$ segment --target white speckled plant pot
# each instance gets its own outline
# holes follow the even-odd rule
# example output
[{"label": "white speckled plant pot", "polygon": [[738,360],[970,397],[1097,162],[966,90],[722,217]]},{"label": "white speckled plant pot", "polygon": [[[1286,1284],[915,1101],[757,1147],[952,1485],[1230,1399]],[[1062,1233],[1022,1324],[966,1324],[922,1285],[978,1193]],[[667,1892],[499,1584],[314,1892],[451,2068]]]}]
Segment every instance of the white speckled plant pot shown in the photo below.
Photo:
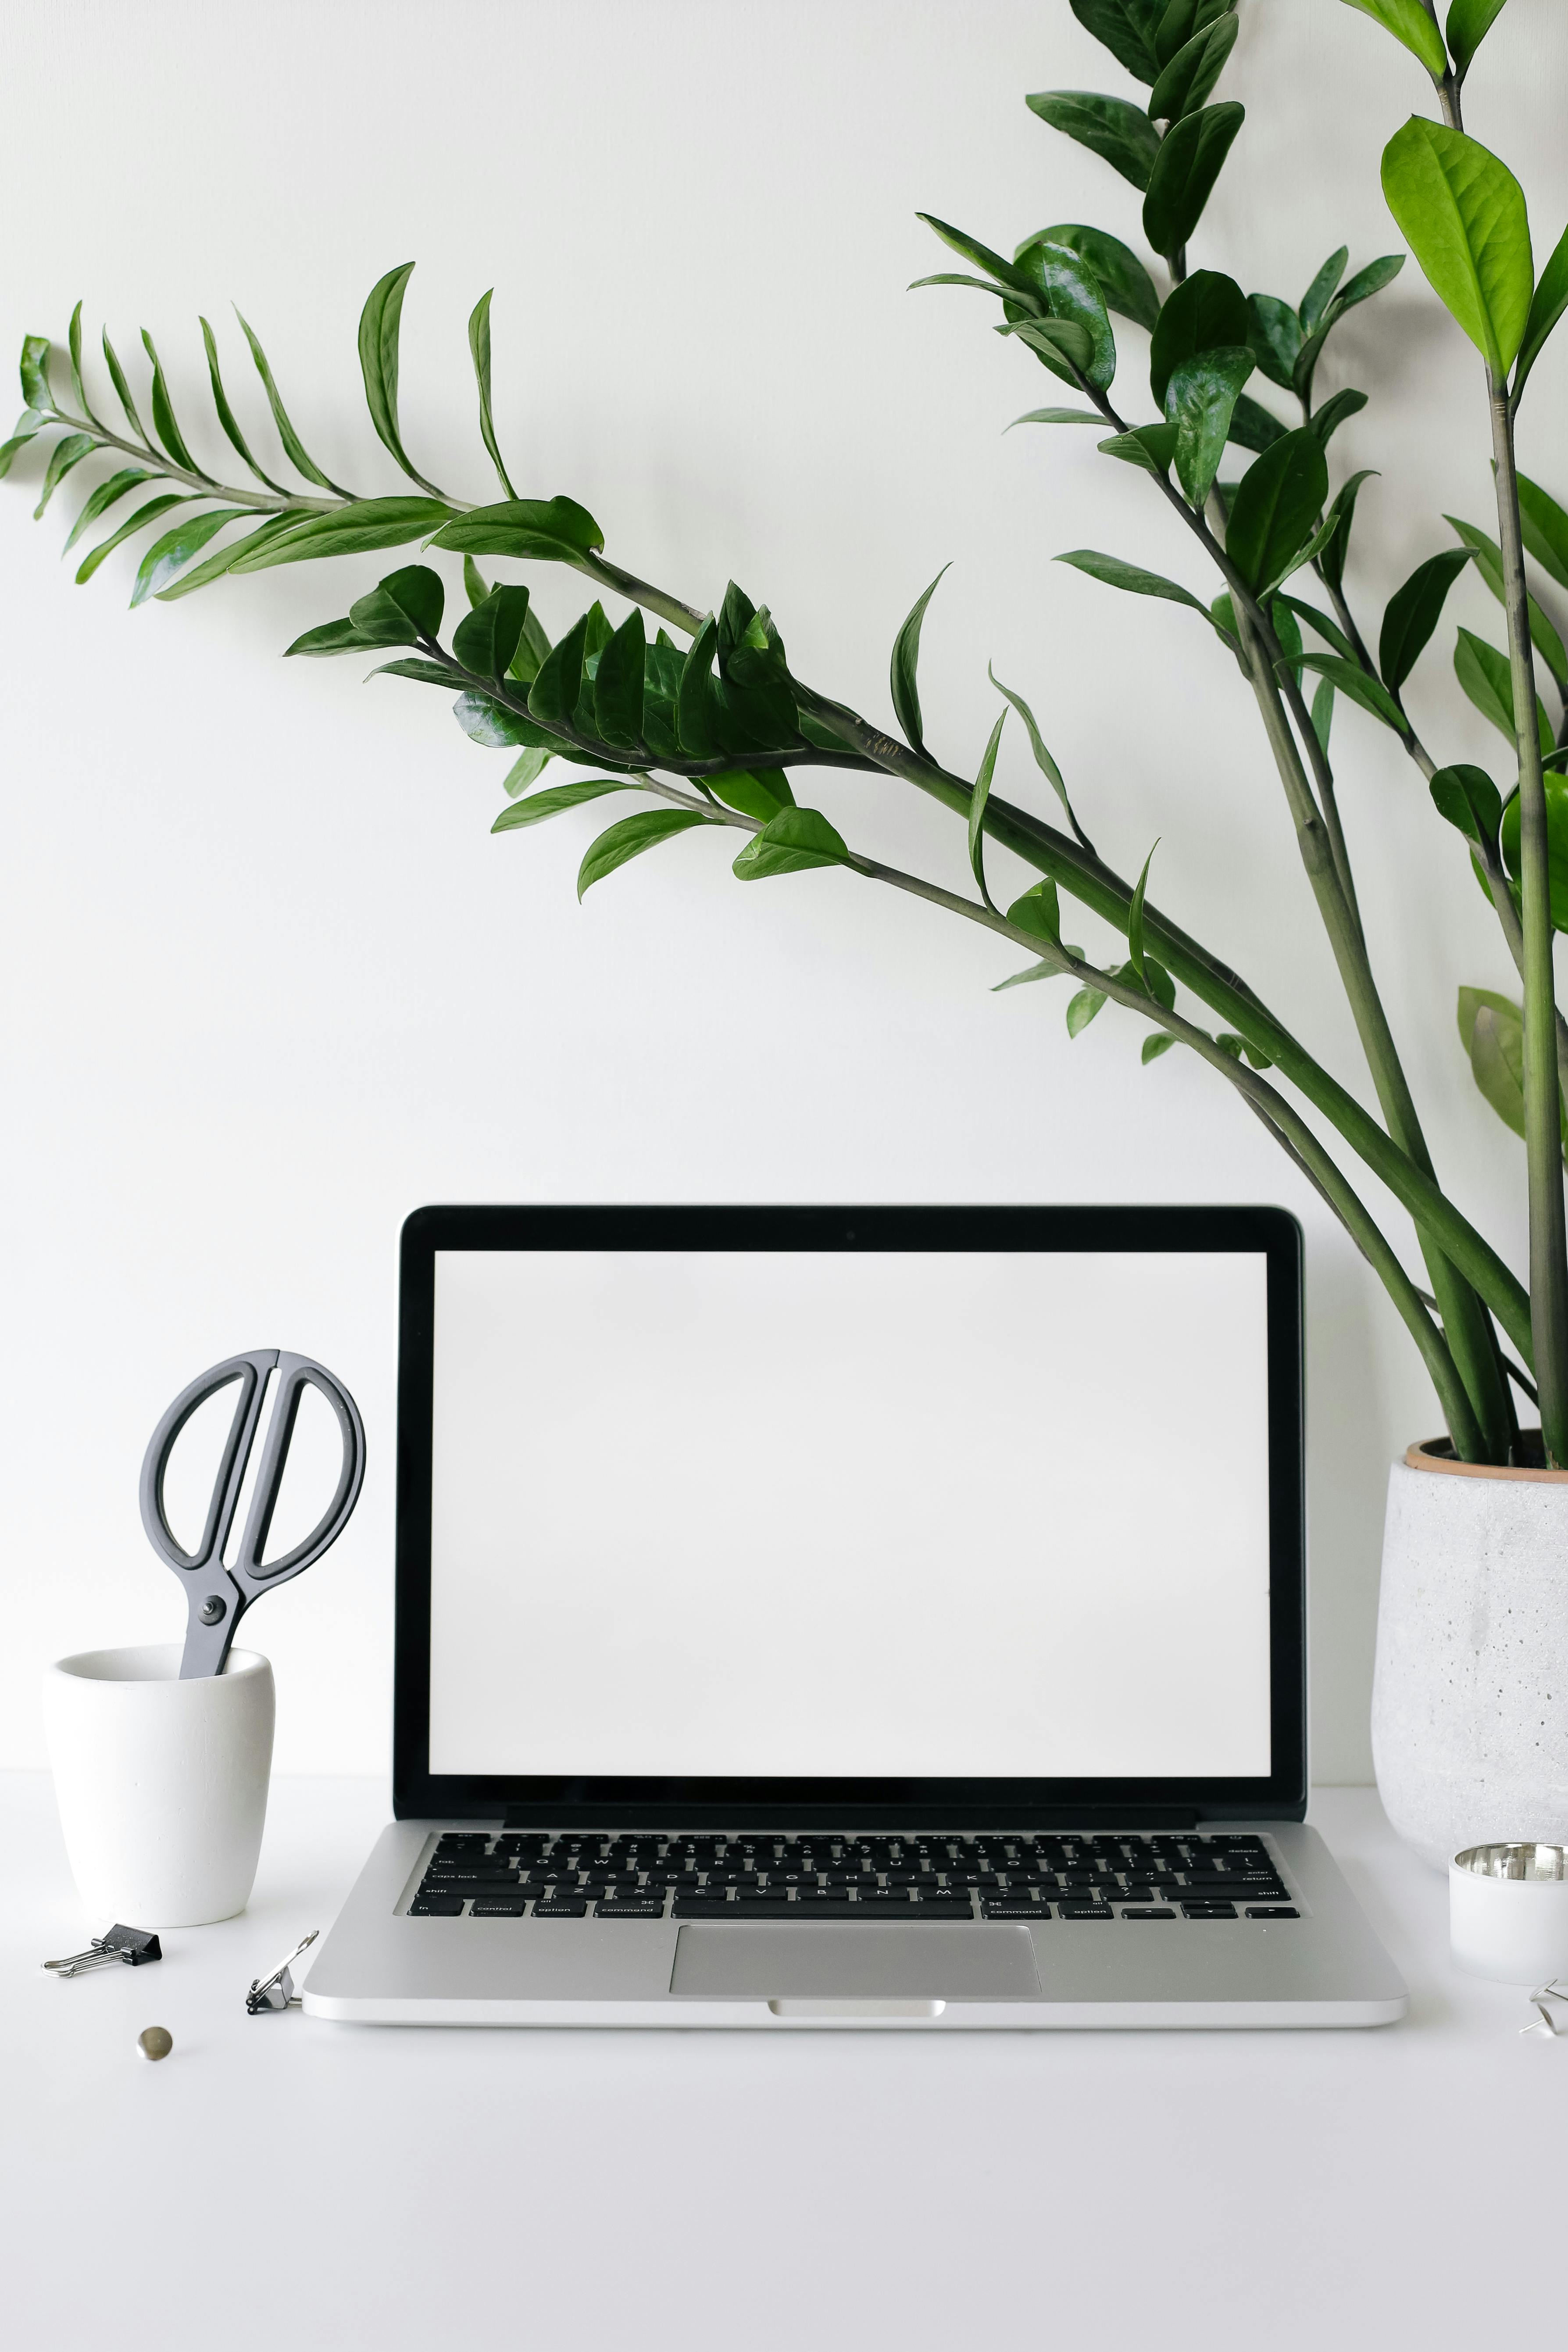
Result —
[{"label": "white speckled plant pot", "polygon": [[1445,1871],[1457,1850],[1479,1843],[1513,1841],[1568,1843],[1568,1473],[1478,1467],[1441,1459],[1416,1445],[1391,1470],[1383,1559],[1372,1723],[1373,1751],[1380,1795],[1394,1828],[1431,1866]]}]

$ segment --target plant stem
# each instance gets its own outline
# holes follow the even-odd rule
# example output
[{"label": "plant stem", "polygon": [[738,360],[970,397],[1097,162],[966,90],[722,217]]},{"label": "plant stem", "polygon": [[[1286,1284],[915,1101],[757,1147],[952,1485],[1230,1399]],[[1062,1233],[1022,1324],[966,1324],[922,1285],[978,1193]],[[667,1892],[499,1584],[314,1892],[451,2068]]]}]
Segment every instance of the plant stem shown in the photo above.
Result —
[{"label": "plant stem", "polygon": [[1542,1436],[1549,1466],[1568,1465],[1568,1226],[1564,1217],[1548,820],[1536,699],[1512,427],[1506,381],[1489,374],[1498,509],[1519,762],[1524,1010],[1524,1080],[1533,1367],[1540,1392]]}]

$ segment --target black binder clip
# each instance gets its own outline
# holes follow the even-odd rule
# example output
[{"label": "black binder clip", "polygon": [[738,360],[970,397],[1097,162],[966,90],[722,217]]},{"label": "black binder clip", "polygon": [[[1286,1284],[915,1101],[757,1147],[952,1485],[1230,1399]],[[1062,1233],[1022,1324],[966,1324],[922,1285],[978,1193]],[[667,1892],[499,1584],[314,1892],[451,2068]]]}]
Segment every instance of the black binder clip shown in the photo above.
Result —
[{"label": "black binder clip", "polygon": [[136,1967],[162,1959],[161,1943],[155,1932],[137,1930],[116,1923],[102,1938],[94,1938],[86,1951],[42,1963],[43,1967],[66,1978],[113,1962]]}]

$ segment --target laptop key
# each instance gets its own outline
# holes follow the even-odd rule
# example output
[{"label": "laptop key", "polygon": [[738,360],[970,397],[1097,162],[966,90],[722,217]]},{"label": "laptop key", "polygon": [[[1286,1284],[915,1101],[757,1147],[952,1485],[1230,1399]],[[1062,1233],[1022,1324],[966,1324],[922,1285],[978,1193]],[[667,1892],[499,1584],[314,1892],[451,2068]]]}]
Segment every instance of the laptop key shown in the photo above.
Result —
[{"label": "laptop key", "polygon": [[519,1917],[523,1916],[525,1906],[521,1896],[505,1896],[496,1897],[482,1896],[473,1899],[469,1916]]},{"label": "laptop key", "polygon": [[410,1906],[406,1916],[457,1916],[462,1914],[464,1904],[462,1898],[442,1895],[427,1895],[422,1894],[416,1896]]},{"label": "laptop key", "polygon": [[1195,1903],[1188,1901],[1182,1904],[1183,1916],[1189,1920],[1235,1919],[1237,1916],[1234,1904],[1206,1901]]},{"label": "laptop key", "polygon": [[1063,1919],[1079,1920],[1093,1919],[1112,1920],[1117,1915],[1108,1907],[1099,1905],[1068,1901],[1058,1905],[1059,1916]]},{"label": "laptop key", "polygon": [[1052,1915],[1047,1903],[1034,1903],[1025,1899],[986,1895],[982,1898],[982,1916],[987,1920],[1048,1920]]},{"label": "laptop key", "polygon": [[1249,1918],[1268,1920],[1287,1919],[1298,1919],[1300,1916],[1300,1911],[1292,1906],[1269,1906],[1255,1907],[1249,1906],[1245,1915]]},{"label": "laptop key", "polygon": [[581,1918],[586,1916],[586,1901],[581,1897],[574,1898],[568,1896],[563,1898],[542,1899],[535,1902],[532,1916],[539,1919],[574,1917]]},{"label": "laptop key", "polygon": [[1173,1909],[1167,1907],[1151,1907],[1147,1908],[1131,1908],[1123,1910],[1121,1917],[1131,1920],[1173,1920],[1176,1915]]}]

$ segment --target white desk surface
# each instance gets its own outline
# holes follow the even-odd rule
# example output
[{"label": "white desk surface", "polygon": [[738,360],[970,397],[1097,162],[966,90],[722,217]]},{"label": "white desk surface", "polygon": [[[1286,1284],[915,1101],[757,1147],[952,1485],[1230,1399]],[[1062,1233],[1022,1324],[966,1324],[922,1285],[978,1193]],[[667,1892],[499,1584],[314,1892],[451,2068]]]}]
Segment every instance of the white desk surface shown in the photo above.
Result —
[{"label": "white desk surface", "polygon": [[[385,1792],[367,1780],[278,1780],[253,1904],[237,1920],[169,1935],[162,1964],[59,1981],[38,1968],[109,1924],[84,1918],[65,1865],[47,1775],[0,1776],[8,1895],[0,1914],[5,1979],[0,2084],[5,2338],[19,2351],[435,2352],[447,2343],[724,2347],[730,2352],[1084,2340],[1101,2347],[1252,2343],[1278,2351],[1564,2344],[1568,2200],[1568,2042],[1520,2037],[1524,1994],[1457,1976],[1446,1956],[1446,1885],[1392,1840],[1371,1790],[1322,1790],[1311,1811],[1412,1989],[1408,2021],[1373,2032],[832,2036],[360,2028],[243,2011],[243,1990],[310,1926],[326,1927],[384,1817]],[[147,2023],[173,2032],[174,2055],[151,2065],[134,2049]]]}]

